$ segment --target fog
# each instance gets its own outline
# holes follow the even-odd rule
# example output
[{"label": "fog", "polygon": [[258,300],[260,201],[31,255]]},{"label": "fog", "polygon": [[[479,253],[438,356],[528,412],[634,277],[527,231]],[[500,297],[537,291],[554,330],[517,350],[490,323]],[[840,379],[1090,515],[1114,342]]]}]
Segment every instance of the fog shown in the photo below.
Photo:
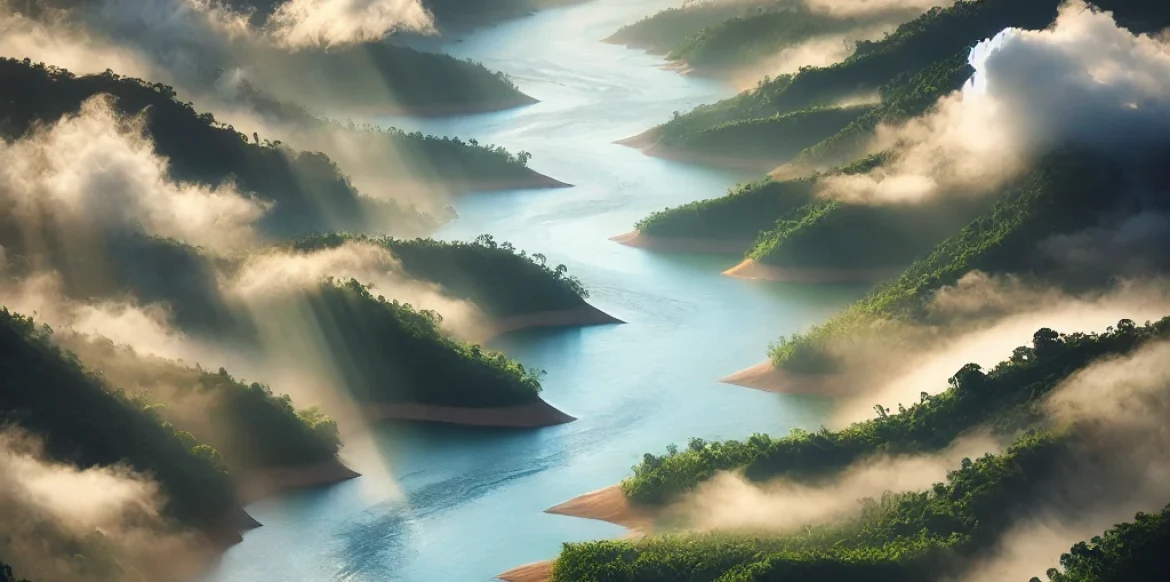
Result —
[{"label": "fog", "polygon": [[1039,32],[1008,29],[973,48],[968,59],[976,72],[964,89],[942,99],[928,114],[903,124],[879,127],[870,151],[896,150],[896,160],[869,174],[835,177],[821,181],[822,195],[853,201],[876,203],[914,203],[937,195],[987,191],[1015,176],[1051,146],[1073,142],[1111,155],[1130,156],[1163,138],[1170,125],[1170,44],[1146,35],[1135,35],[1115,24],[1111,14],[1089,10],[1082,0],[1071,0],[1062,6],[1054,27]]},{"label": "fog", "polygon": [[1052,478],[1046,502],[1038,506],[1001,539],[995,552],[972,567],[964,582],[987,582],[1043,576],[1048,568],[1059,567],[1059,557],[1075,544],[1097,535],[1116,524],[1132,520],[1136,512],[1155,513],[1166,504],[1165,492],[1170,483],[1170,437],[1164,422],[1170,412],[1170,344],[1163,341],[1147,345],[1132,355],[1101,360],[1068,378],[1049,398],[1044,409],[1056,424],[1077,431],[1078,453]]},{"label": "fog", "polygon": [[803,0],[804,5],[814,12],[820,12],[839,17],[850,17],[867,16],[898,11],[917,11],[924,12],[934,7],[946,7],[954,4],[956,0]]},{"label": "fog", "polygon": [[196,572],[212,554],[203,539],[169,522],[162,513],[165,502],[156,483],[124,467],[97,467],[85,470],[46,459],[40,441],[11,427],[0,433],[0,532],[0,553],[19,575],[46,582],[149,582],[181,579]]},{"label": "fog", "polygon": [[805,483],[782,479],[762,484],[752,483],[737,473],[723,472],[715,475],[666,511],[667,518],[680,519],[691,529],[702,531],[714,530],[748,532],[754,531],[775,533],[794,530],[805,526],[848,519],[857,516],[861,499],[881,498],[886,492],[897,493],[921,490],[946,480],[947,472],[957,467],[964,458],[973,458],[1000,451],[1001,443],[987,435],[974,434],[957,439],[947,450],[931,455],[876,456],[857,461],[825,481]]},{"label": "fog", "polygon": [[333,47],[370,41],[379,41],[394,31],[434,32],[433,18],[419,0],[287,0],[270,16],[265,28],[278,45],[294,48],[311,47]]},{"label": "fog", "polygon": [[169,178],[166,161],[154,152],[152,142],[145,136],[141,118],[124,118],[115,112],[108,97],[99,96],[84,102],[79,115],[66,117],[12,143],[0,143],[0,156],[7,162],[0,170],[0,206],[21,232],[25,248],[38,250],[50,244],[41,238],[46,231],[65,240],[65,246],[80,259],[102,235],[117,231],[140,230],[145,234],[177,239],[190,244],[221,250],[245,248],[257,241],[252,225],[266,213],[269,205],[244,195],[229,186],[212,189],[201,185],[174,182]]},{"label": "fog", "polygon": [[965,364],[974,363],[989,368],[1009,358],[1016,347],[1029,344],[1035,331],[1045,327],[1064,333],[1105,331],[1123,318],[1137,321],[1156,320],[1170,314],[1170,286],[1164,277],[1122,280],[1099,291],[1080,293],[1066,292],[1045,284],[1009,276],[991,276],[979,271],[966,274],[956,285],[939,288],[928,303],[926,319],[921,323],[887,322],[867,334],[830,344],[829,351],[844,363],[844,372],[826,380],[825,389],[839,398],[832,424],[841,427],[873,417],[875,404],[890,408],[917,403],[922,393],[936,394],[948,388],[946,380]]}]

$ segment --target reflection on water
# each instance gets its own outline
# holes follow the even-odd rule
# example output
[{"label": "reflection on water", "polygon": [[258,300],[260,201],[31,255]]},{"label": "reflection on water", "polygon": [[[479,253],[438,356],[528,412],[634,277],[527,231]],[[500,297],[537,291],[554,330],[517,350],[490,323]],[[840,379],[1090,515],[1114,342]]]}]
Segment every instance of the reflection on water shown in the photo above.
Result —
[{"label": "reflection on water", "polygon": [[394,484],[368,478],[261,502],[247,509],[266,526],[248,533],[209,578],[210,582],[291,580],[408,581],[485,580],[515,565],[554,556],[563,542],[619,536],[623,530],[608,524],[545,514],[541,511],[574,496],[619,481],[644,454],[695,436],[711,439],[743,438],[758,430],[781,434],[796,426],[816,428],[826,416],[828,404],[818,398],[776,395],[715,383],[715,379],[763,360],[768,342],[822,320],[863,291],[851,286],[808,286],[736,280],[719,275],[740,257],[655,254],[608,242],[653,210],[716,195],[751,176],[650,158],[610,142],[640,132],[672,114],[731,94],[728,87],[659,70],[660,59],[598,41],[621,26],[674,2],[663,0],[599,0],[576,7],[550,11],[471,35],[448,49],[506,72],[541,103],[515,111],[454,119],[384,120],[407,128],[467,138],[532,152],[534,169],[577,186],[558,190],[469,195],[456,203],[460,217],[437,236],[467,241],[484,232],[565,265],[591,289],[591,302],[629,324],[580,329],[521,332],[497,339],[492,346],[546,372],[545,399],[581,420],[539,431],[504,431],[433,426],[382,426],[374,432],[371,451],[352,451],[357,471],[370,454],[390,467]]}]

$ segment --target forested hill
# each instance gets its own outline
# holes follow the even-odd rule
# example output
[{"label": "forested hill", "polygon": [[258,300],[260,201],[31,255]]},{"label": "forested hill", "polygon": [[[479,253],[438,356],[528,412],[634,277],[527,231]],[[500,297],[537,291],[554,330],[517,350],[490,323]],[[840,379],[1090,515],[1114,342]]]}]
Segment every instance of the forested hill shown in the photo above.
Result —
[{"label": "forested hill", "polygon": [[669,8],[623,27],[605,40],[657,53],[666,54],[688,38],[708,27],[733,18],[749,16],[763,12],[792,7],[796,3],[790,0],[750,0],[731,2],[716,0],[684,0],[681,6]]},{"label": "forested hill", "polygon": [[273,93],[280,95],[295,95],[298,100],[313,109],[334,115],[352,110],[427,115],[450,115],[498,111],[535,103],[535,99],[523,94],[504,73],[487,69],[480,63],[455,58],[445,54],[428,52],[381,42],[373,42],[328,51],[304,50],[293,53],[277,51],[260,51],[255,58],[255,80]]},{"label": "forested hill", "polygon": [[389,250],[399,262],[407,276],[439,285],[446,295],[473,302],[489,316],[500,317],[530,313],[565,310],[583,306],[588,293],[579,280],[568,274],[563,264],[550,268],[544,255],[537,253],[530,255],[516,249],[509,243],[498,243],[488,234],[471,243],[438,241],[430,239],[405,240],[349,234],[331,234],[300,239],[293,244],[295,249],[306,252],[335,247],[351,242],[375,244]]},{"label": "forested hill", "polygon": [[77,76],[52,66],[11,59],[0,59],[0,135],[9,140],[22,136],[36,123],[51,123],[68,114],[78,114],[84,101],[104,93],[114,97],[113,106],[124,115],[144,115],[146,133],[153,141],[156,152],[169,160],[169,171],[173,179],[217,186],[233,181],[240,189],[276,204],[261,224],[274,237],[342,228],[362,231],[415,233],[435,228],[435,219],[390,201],[359,194],[329,158],[319,153],[293,151],[275,142],[260,142],[216,121],[210,113],[197,113],[189,103],[179,102],[172,87],[111,74]]},{"label": "forested hill", "polygon": [[87,373],[76,359],[56,346],[47,332],[31,319],[0,309],[0,368],[5,379],[5,389],[0,392],[0,419],[42,439],[50,459],[84,468],[124,463],[140,473],[153,475],[167,498],[166,512],[183,522],[210,531],[220,530],[232,519],[238,507],[230,478],[221,469],[223,460],[215,449],[164,423],[140,403],[103,385],[102,381]]},{"label": "forested hill", "polygon": [[[1041,29],[1053,21],[1062,0],[965,0],[947,8],[936,8],[901,26],[881,40],[859,43],[851,56],[839,63],[824,67],[808,67],[795,74],[763,79],[755,88],[714,104],[700,106],[657,127],[651,134],[665,146],[682,146],[699,133],[752,123],[761,123],[774,117],[817,107],[833,106],[842,101],[880,93],[885,108],[862,121],[864,127],[850,130],[855,137],[858,129],[872,130],[880,120],[890,115],[905,116],[890,100],[905,99],[906,95],[894,89],[919,73],[957,55],[964,58],[972,46],[1006,28]],[[1143,0],[1103,0],[1095,4],[1103,9],[1113,11],[1119,23],[1136,32],[1155,32],[1170,22],[1170,8]],[[819,141],[798,135],[787,141],[779,136],[774,140],[788,148],[813,146]],[[749,157],[769,157],[767,148],[724,149],[723,155],[741,155]],[[833,157],[835,163],[848,162],[849,155]],[[937,86],[942,92],[954,86],[944,82]],[[776,164],[786,161],[783,156],[771,154]]]},{"label": "forested hill", "polygon": [[331,361],[348,363],[341,369],[345,385],[359,402],[379,404],[417,404],[469,408],[497,408],[530,404],[539,400],[541,370],[527,368],[503,354],[486,351],[479,345],[469,345],[446,337],[438,331],[439,315],[373,293],[356,280],[328,282],[308,295],[308,307],[323,334],[321,341]]},{"label": "forested hill", "polygon": [[[667,456],[647,455],[623,487],[636,503],[664,504],[721,471],[740,470],[749,481],[761,484],[778,477],[813,487],[824,486],[860,460],[938,453],[979,426],[1012,443],[1005,452],[964,460],[946,472],[945,481],[919,491],[888,491],[877,498],[838,501],[858,508],[841,517],[783,531],[684,533],[633,540],[567,544],[556,564],[552,581],[656,581],[869,579],[926,581],[955,576],[995,554],[996,542],[1024,517],[1043,519],[1024,508],[1048,505],[1056,512],[1075,512],[1080,506],[1065,507],[1049,499],[1061,484],[1061,467],[1109,466],[1113,470],[1142,470],[1101,464],[1090,428],[1057,423],[1045,402],[1066,379],[1093,364],[1138,353],[1168,339],[1170,318],[1143,327],[1125,319],[1107,334],[1061,334],[1049,329],[1037,330],[1031,345],[1017,348],[1009,359],[988,372],[968,364],[949,380],[949,389],[895,412],[881,408],[876,418],[839,431],[797,431],[781,439],[756,434],[746,441],[709,443],[694,438],[685,450],[672,449]],[[1135,525],[1124,525],[1089,545],[1079,545],[1060,560],[1063,570],[1049,571],[1050,580],[1115,580],[1105,572],[1128,572],[1145,581],[1165,560],[1153,549],[1165,536],[1162,516],[1138,515]],[[1096,497],[1101,491],[1066,494]],[[1058,556],[1028,556],[1040,560]]]},{"label": "forested hill", "polygon": [[156,415],[216,449],[222,456],[233,477],[242,479],[265,469],[313,466],[335,460],[340,444],[336,422],[316,409],[295,409],[289,395],[274,394],[270,387],[257,383],[247,384],[233,377],[222,368],[215,372],[185,366],[180,363],[137,353],[129,347],[118,345],[107,339],[81,336],[60,331],[53,334],[54,341],[77,356],[87,369],[100,373],[107,383],[124,391],[151,408]]}]

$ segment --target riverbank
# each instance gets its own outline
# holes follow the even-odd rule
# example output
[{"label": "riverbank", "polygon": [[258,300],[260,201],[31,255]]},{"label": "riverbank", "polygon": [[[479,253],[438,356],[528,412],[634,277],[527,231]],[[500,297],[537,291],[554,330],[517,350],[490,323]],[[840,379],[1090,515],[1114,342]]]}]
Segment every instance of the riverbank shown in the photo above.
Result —
[{"label": "riverbank", "polygon": [[732,254],[741,255],[755,243],[747,239],[737,240],[725,240],[672,237],[661,237],[645,234],[637,230],[629,232],[609,238],[609,240],[631,247],[664,252],[718,254]]},{"label": "riverbank", "polygon": [[581,495],[546,510],[545,513],[608,522],[641,533],[648,532],[652,526],[653,520],[651,516],[632,506],[619,483],[605,488]]},{"label": "riverbank", "polygon": [[360,474],[346,466],[338,458],[321,463],[301,466],[272,468],[254,471],[238,479],[237,488],[239,496],[244,503],[251,503],[286,491],[317,486],[337,483],[359,477]]},{"label": "riverbank", "polygon": [[554,564],[554,560],[546,560],[523,565],[506,571],[496,576],[495,578],[504,582],[546,582],[551,578]]},{"label": "riverbank", "polygon": [[818,284],[845,283],[870,283],[880,281],[896,275],[903,271],[904,267],[881,267],[861,269],[826,268],[793,268],[773,266],[758,262],[753,259],[747,259],[722,274],[737,278],[780,282]]},{"label": "riverbank", "polygon": [[568,309],[523,314],[499,318],[489,324],[483,341],[508,333],[528,329],[555,327],[577,327],[618,324],[624,324],[625,322],[604,312],[589,304],[585,303],[580,306]]},{"label": "riverbank", "polygon": [[779,394],[792,394],[825,395],[825,390],[830,384],[831,375],[809,375],[793,374],[776,368],[770,360],[721,378],[718,382]]},{"label": "riverbank", "polygon": [[450,407],[409,403],[373,403],[361,405],[368,419],[374,421],[405,421],[426,422],[500,428],[539,428],[569,423],[578,419],[557,409],[542,399],[520,406],[489,408]]}]

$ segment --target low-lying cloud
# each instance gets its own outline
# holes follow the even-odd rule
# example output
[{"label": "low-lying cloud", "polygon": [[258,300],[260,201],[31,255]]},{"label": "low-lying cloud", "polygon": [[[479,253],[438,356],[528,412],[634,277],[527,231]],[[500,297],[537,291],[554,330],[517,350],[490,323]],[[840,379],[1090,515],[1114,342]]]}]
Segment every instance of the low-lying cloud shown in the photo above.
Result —
[{"label": "low-lying cloud", "polygon": [[872,150],[895,150],[898,158],[886,166],[868,174],[835,177],[822,181],[823,196],[870,203],[904,203],[921,201],[946,192],[984,191],[1016,175],[1048,147],[1071,142],[1107,153],[1130,155],[1165,139],[1170,123],[1170,45],[1156,37],[1134,34],[1116,24],[1111,14],[1090,9],[1082,0],[1071,0],[1062,6],[1054,26],[1044,31],[1007,30],[973,48],[968,59],[977,72],[964,89],[942,99],[928,114],[901,125],[879,127]]},{"label": "low-lying cloud", "polygon": [[181,579],[196,572],[212,554],[204,541],[195,534],[183,530],[163,516],[165,501],[157,484],[123,466],[95,467],[87,470],[46,459],[40,441],[10,427],[0,433],[0,532],[0,556],[15,569],[16,575],[46,582],[140,582]]},{"label": "low-lying cloud", "polygon": [[[990,367],[1009,358],[1014,348],[1029,343],[1035,330],[1046,327],[1063,332],[1102,332],[1124,318],[1139,321],[1160,319],[1170,313],[1170,288],[1164,278],[1122,280],[1102,291],[1075,294],[1013,276],[993,276],[980,272],[971,272],[954,285],[938,289],[927,306],[927,318],[922,324],[891,323],[885,331],[872,335],[876,341],[860,340],[831,344],[829,349],[846,365],[843,373],[827,381],[840,400],[833,418],[836,427],[871,418],[876,403],[888,408],[916,403],[922,393],[935,394],[947,389],[946,379],[968,362]],[[896,336],[907,344],[889,341]]]},{"label": "low-lying cloud", "polygon": [[166,160],[155,154],[152,142],[145,136],[141,118],[123,118],[114,110],[109,96],[98,96],[85,101],[78,115],[65,117],[12,143],[0,143],[0,156],[6,160],[0,171],[0,202],[9,218],[19,224],[28,245],[36,247],[38,235],[50,230],[63,239],[73,239],[81,253],[104,233],[141,229],[145,234],[177,239],[193,245],[222,250],[245,248],[257,241],[253,226],[267,211],[269,205],[243,195],[230,186],[215,188],[171,181]]},{"label": "low-lying cloud", "polygon": [[277,45],[290,48],[321,47],[328,48],[381,40],[395,31],[404,30],[423,32],[433,31],[433,17],[418,0],[286,0],[269,18],[265,28]]},{"label": "low-lying cloud", "polygon": [[947,472],[957,467],[963,458],[974,458],[999,451],[1000,443],[985,434],[959,438],[948,450],[932,455],[877,456],[855,462],[825,482],[803,483],[782,479],[763,484],[752,483],[737,473],[723,472],[706,481],[667,511],[668,516],[680,520],[693,530],[752,531],[783,532],[810,525],[847,519],[857,515],[860,500],[878,498],[887,492],[896,493],[921,490],[946,479]]}]

